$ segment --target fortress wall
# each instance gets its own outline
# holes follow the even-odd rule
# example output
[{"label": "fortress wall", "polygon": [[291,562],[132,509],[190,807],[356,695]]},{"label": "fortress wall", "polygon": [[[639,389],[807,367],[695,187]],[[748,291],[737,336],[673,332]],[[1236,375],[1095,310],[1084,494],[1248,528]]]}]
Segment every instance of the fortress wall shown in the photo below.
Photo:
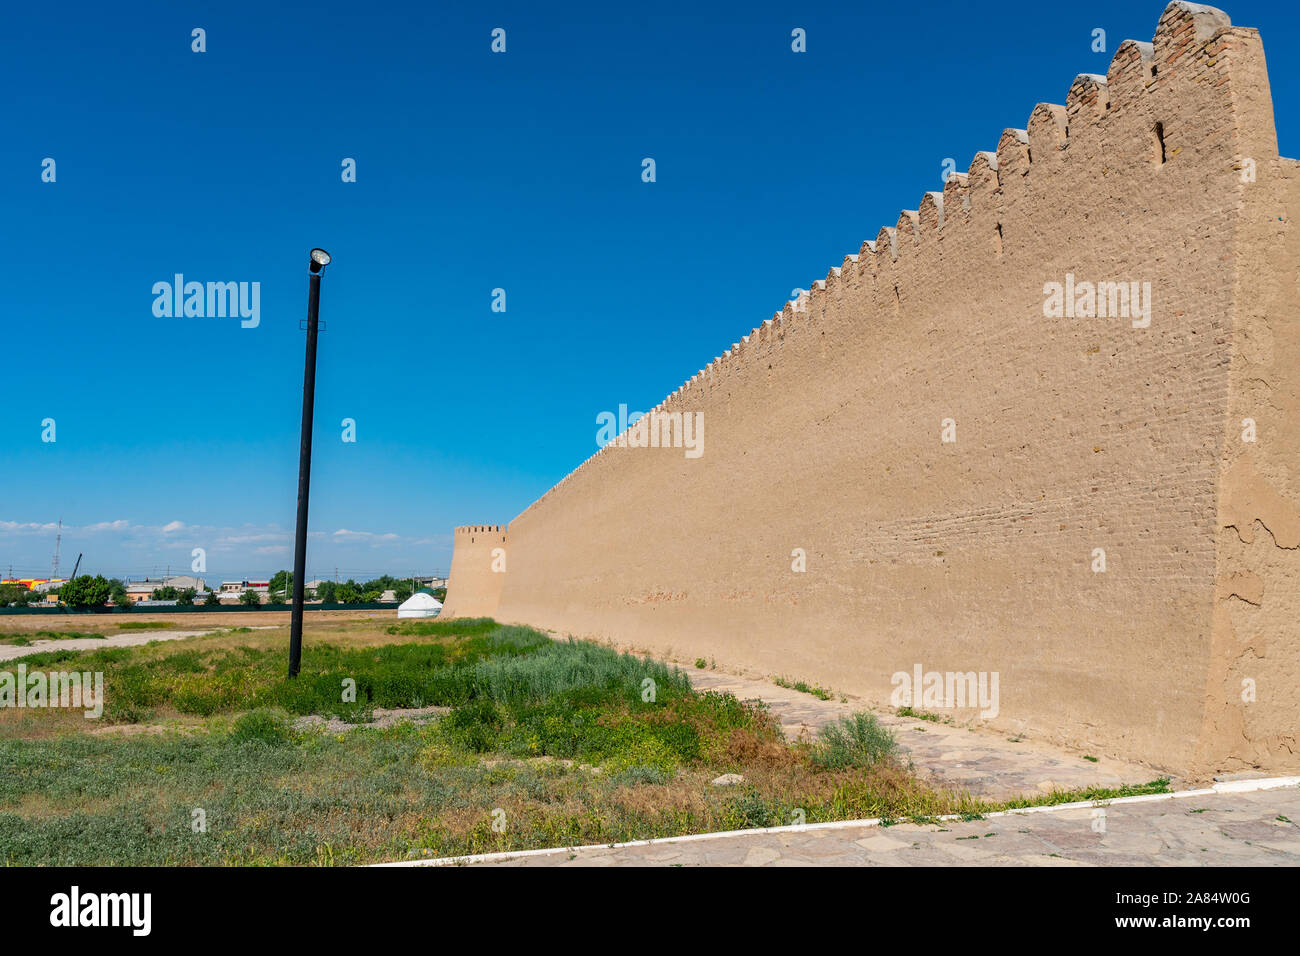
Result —
[{"label": "fortress wall", "polygon": [[[669,396],[660,409],[704,413],[704,455],[688,460],[681,449],[606,447],[512,521],[498,618],[820,683],[888,705],[895,671],[998,672],[1000,727],[1172,768],[1197,769],[1232,758],[1295,765],[1274,742],[1253,750],[1255,735],[1277,737],[1290,711],[1263,712],[1225,737],[1224,688],[1235,680],[1240,638],[1225,637],[1221,624],[1240,612],[1215,596],[1229,560],[1278,582],[1295,581],[1294,556],[1238,554],[1218,514],[1225,464],[1238,454],[1227,426],[1252,378],[1234,326],[1267,327],[1294,285],[1263,302],[1241,272],[1279,229],[1260,224],[1286,200],[1277,190],[1295,166],[1277,158],[1260,38],[1212,9],[1174,3],[1162,15],[1153,45],[1124,41],[1105,76],[1080,76],[1062,105],[1039,104],[1022,130],[1008,130],[970,165],[814,284],[803,312],[788,305]],[[1068,272],[1079,280],[1151,283],[1151,326],[1134,329],[1129,318],[1046,318],[1044,283],[1065,281]],[[1295,598],[1281,596],[1252,632],[1268,631],[1270,681],[1296,675]],[[491,592],[479,560],[463,565],[458,534],[448,611],[490,614],[459,593]],[[1294,381],[1271,391],[1267,420],[1281,438],[1298,405]],[[1271,491],[1297,501],[1279,441],[1264,466]],[[1244,144],[1270,169],[1290,171],[1247,186],[1238,173]],[[1269,358],[1272,373],[1295,349],[1294,335]],[[943,420],[956,421],[956,443],[940,442]],[[795,548],[806,550],[806,572],[791,570]],[[1092,571],[1095,548],[1106,551],[1106,573]],[[743,261],[724,280],[743,281]],[[1253,202],[1260,222],[1243,224]]]},{"label": "fortress wall", "polygon": [[[494,549],[504,549],[506,542],[506,527],[499,525],[476,525],[455,528],[452,565],[449,574],[448,591],[441,616],[475,617],[480,616],[497,617],[504,572],[494,571]],[[502,566],[498,560],[496,567]]]},{"label": "fortress wall", "polygon": [[[1230,767],[1295,766],[1300,758],[1300,641],[1300,508],[1300,319],[1294,307],[1299,289],[1300,238],[1291,222],[1300,211],[1300,163],[1278,156],[1272,126],[1242,128],[1243,163],[1252,158],[1255,182],[1245,187],[1236,260],[1236,312],[1230,344],[1232,394],[1227,418],[1218,521],[1218,573],[1214,621],[1215,646],[1207,688],[1207,715],[1202,737],[1208,763]],[[1261,59],[1240,65],[1241,82],[1234,84],[1234,95],[1248,103],[1240,112],[1263,109],[1269,101],[1268,78]],[[1245,441],[1247,418],[1255,422],[1255,442]]]}]

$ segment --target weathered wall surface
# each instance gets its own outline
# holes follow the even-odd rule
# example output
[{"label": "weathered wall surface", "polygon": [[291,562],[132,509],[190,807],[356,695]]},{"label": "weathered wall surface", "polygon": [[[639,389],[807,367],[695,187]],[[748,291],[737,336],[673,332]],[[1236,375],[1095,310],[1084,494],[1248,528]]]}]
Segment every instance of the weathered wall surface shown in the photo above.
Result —
[{"label": "weathered wall surface", "polygon": [[[1218,520],[1218,576],[1206,718],[1202,738],[1206,762],[1211,765],[1296,767],[1300,762],[1300,509],[1300,318],[1295,307],[1300,285],[1300,236],[1290,222],[1300,210],[1300,163],[1283,158],[1258,167],[1259,183],[1270,187],[1245,193],[1236,268],[1237,300],[1231,342],[1232,395],[1227,420]],[[1267,78],[1261,71],[1251,85],[1242,84],[1241,95],[1267,95]],[[1253,424],[1255,441],[1243,441]],[[1256,148],[1262,155],[1270,144],[1262,141]]]},{"label": "weathered wall surface", "polygon": [[[476,525],[455,528],[452,565],[449,574],[449,586],[441,616],[473,617],[482,616],[497,616],[505,570],[495,570],[509,567],[502,559],[506,540],[506,528],[499,525]],[[496,549],[503,550],[494,555]]]},{"label": "weathered wall surface", "polygon": [[[994,153],[984,153],[815,285],[803,311],[787,306],[668,397],[659,410],[704,413],[704,455],[688,459],[680,448],[605,447],[508,525],[508,574],[493,574],[479,539],[458,529],[446,614],[478,614],[811,680],[888,704],[896,671],[998,672],[1001,699],[994,725],[1180,770],[1300,766],[1294,689],[1300,685],[1300,472],[1300,338],[1293,313],[1297,240],[1289,222],[1300,196],[1296,163],[1279,158],[1260,37],[1210,8],[1174,3],[1162,14],[1153,44],[1124,41],[1105,76],[1078,76],[1061,106],[1039,104],[1023,130],[1005,130]],[[1068,280],[1150,283],[1150,317],[1045,318],[1045,283]],[[1243,417],[1257,420],[1259,441],[1241,442]],[[1256,701],[1241,700],[1243,678],[1257,681]],[[806,571],[792,570],[793,549],[806,551]],[[941,441],[944,419],[954,420],[956,442]],[[1096,549],[1105,550],[1106,571],[1095,571]]]}]

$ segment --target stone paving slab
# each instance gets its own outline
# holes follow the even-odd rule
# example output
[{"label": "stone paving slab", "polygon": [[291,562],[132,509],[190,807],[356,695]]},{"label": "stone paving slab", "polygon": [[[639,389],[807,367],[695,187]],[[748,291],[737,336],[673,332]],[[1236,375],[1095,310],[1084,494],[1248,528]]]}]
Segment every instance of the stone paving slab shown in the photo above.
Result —
[{"label": "stone paving slab", "polygon": [[[913,763],[916,774],[933,786],[968,790],[974,796],[999,800],[1017,796],[1094,786],[1109,787],[1150,782],[1163,774],[1149,767],[1101,757],[1095,763],[1069,751],[1037,741],[1012,742],[1005,734],[878,712],[874,713],[882,724],[891,729]],[[741,699],[763,699],[791,741],[805,734],[811,739],[820,728],[852,712],[867,709],[861,702],[826,700],[767,682],[710,670],[684,669],[696,689],[731,693]]]},{"label": "stone paving slab", "polygon": [[523,867],[554,866],[969,866],[1300,866],[1300,786],[1246,793],[1216,793],[999,816],[981,820],[930,825],[902,824],[727,834],[708,838],[615,847],[582,848],[529,856],[470,861],[467,865]]}]

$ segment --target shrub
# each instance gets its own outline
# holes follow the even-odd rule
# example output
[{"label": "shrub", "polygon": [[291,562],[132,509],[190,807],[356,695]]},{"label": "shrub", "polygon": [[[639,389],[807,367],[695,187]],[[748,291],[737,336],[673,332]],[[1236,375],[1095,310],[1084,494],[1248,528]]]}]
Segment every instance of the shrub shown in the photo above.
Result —
[{"label": "shrub", "polygon": [[[696,754],[683,755],[674,748],[671,743],[655,735],[648,735],[640,731],[641,727],[631,726],[629,734],[615,734],[606,743],[599,755],[610,770],[616,773],[626,772],[634,768],[649,769],[667,776],[684,763],[683,756],[688,760],[693,759]],[[594,752],[588,758],[597,756]]]},{"label": "shrub", "polygon": [[845,717],[821,730],[811,756],[815,764],[830,769],[841,769],[870,767],[893,758],[897,752],[898,745],[892,733],[880,725],[876,718],[870,714],[859,712]]},{"label": "shrub", "polygon": [[772,818],[771,810],[759,792],[751,787],[746,789],[744,793],[727,802],[724,810],[722,825],[724,829],[732,830],[761,828],[771,826],[775,822]]},{"label": "shrub", "polygon": [[478,753],[488,752],[495,749],[504,724],[503,716],[491,700],[477,700],[457,708],[439,723],[438,729],[447,739],[463,749]]},{"label": "shrub", "polygon": [[280,745],[288,742],[289,738],[287,721],[282,713],[266,709],[257,709],[244,714],[235,720],[231,733],[232,739],[241,743],[255,741],[270,745]]},{"label": "shrub", "polygon": [[[541,700],[579,689],[595,689],[616,692],[630,701],[640,701],[644,681],[648,678],[654,681],[656,698],[690,695],[689,680],[684,673],[648,658],[641,659],[590,643],[569,641],[563,644],[551,641],[527,628],[503,628],[492,636],[496,648],[531,650],[526,656],[501,655],[477,662],[470,674],[473,696],[487,696],[499,702]],[[537,637],[542,637],[543,645],[537,646]]]}]

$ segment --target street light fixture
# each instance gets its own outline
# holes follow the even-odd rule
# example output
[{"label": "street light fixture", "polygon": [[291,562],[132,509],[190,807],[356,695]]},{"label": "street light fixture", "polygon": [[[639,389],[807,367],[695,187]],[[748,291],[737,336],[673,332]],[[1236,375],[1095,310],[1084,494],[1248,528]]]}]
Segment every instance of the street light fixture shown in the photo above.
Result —
[{"label": "street light fixture", "polygon": [[301,659],[305,566],[314,401],[320,283],[322,270],[331,263],[331,256],[323,249],[315,248],[310,251],[308,314],[301,435],[300,440],[300,466],[298,491],[289,667],[289,677],[296,677],[299,672]]}]

